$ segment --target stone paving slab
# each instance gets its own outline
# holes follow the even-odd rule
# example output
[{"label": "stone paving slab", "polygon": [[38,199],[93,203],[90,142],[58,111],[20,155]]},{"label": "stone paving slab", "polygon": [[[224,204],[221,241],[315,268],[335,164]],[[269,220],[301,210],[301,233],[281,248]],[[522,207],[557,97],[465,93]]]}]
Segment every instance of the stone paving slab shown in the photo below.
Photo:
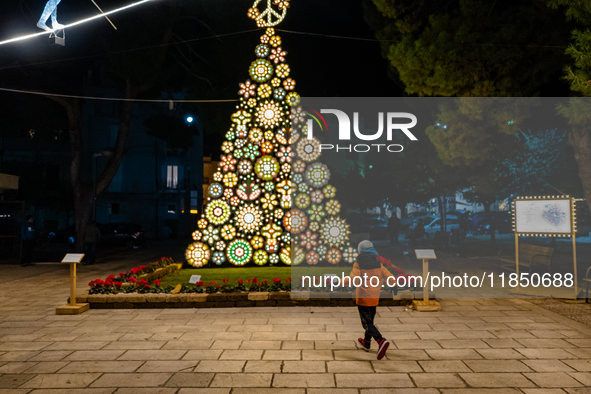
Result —
[{"label": "stone paving slab", "polygon": [[[374,342],[370,353],[361,350],[356,340],[363,333],[355,307],[272,307],[212,309],[92,310],[77,316],[55,316],[55,308],[68,296],[67,271],[44,275],[49,284],[40,298],[39,287],[24,280],[11,280],[0,289],[0,394],[374,394],[526,394],[591,393],[591,329],[522,300],[492,299],[443,299],[441,312],[423,314],[396,307],[378,307],[376,323],[392,344],[385,358],[377,362]],[[81,283],[104,274],[81,272]],[[23,294],[19,298],[7,296],[17,291]]]}]

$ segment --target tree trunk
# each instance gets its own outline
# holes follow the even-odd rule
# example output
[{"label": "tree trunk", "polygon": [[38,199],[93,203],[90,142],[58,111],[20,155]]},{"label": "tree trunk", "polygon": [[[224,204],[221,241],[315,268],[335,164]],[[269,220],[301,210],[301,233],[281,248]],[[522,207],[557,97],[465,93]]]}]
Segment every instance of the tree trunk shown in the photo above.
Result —
[{"label": "tree trunk", "polygon": [[[89,223],[92,218],[94,203],[94,182],[86,183],[82,181],[83,155],[82,122],[79,100],[50,96],[50,98],[63,106],[67,113],[68,117],[72,159],[70,170],[71,180],[74,193],[75,229],[76,233],[75,240],[75,247],[78,252],[83,250],[83,241],[80,236],[82,231]],[[134,101],[124,101],[120,118],[118,132],[116,141],[110,152],[111,154],[101,174],[97,176],[96,185],[96,196],[100,195],[109,185],[118,171],[125,152],[125,148],[129,133],[131,117],[134,105]],[[135,91],[128,81],[125,96],[126,100],[135,98]]]},{"label": "tree trunk", "polygon": [[574,128],[569,134],[569,141],[574,151],[575,160],[577,161],[579,172],[579,176],[582,183],[585,198],[588,206],[591,210],[591,134],[585,128]]},{"label": "tree trunk", "polygon": [[497,246],[496,245],[496,237],[495,233],[496,227],[493,219],[492,218],[490,210],[490,205],[491,205],[490,201],[484,201],[485,213],[485,219],[491,220],[490,221],[490,228],[489,226],[490,234],[490,245],[493,247]]}]

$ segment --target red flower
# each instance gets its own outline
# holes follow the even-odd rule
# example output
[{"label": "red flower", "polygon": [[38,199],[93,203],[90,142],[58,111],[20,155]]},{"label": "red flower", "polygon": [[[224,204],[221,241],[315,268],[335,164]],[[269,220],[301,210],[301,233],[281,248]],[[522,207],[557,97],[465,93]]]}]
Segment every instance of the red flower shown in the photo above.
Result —
[{"label": "red flower", "polygon": [[114,285],[119,288],[122,286],[122,282],[114,282]]},{"label": "red flower", "polygon": [[119,273],[119,275],[120,277],[125,276],[125,273]]},{"label": "red flower", "polygon": [[144,288],[148,288],[149,290],[150,286],[149,284],[145,284],[144,287]]},{"label": "red flower", "polygon": [[229,283],[229,279],[223,279],[223,282],[224,284]]},{"label": "red flower", "polygon": [[130,277],[128,280],[128,282],[135,283],[138,281],[133,277]]},{"label": "red flower", "polygon": [[205,284],[204,283],[203,281],[199,281],[196,283],[196,287],[201,287]]},{"label": "red flower", "polygon": [[265,280],[261,283],[263,284],[267,284],[267,280]]},{"label": "red flower", "polygon": [[90,281],[88,285],[92,287],[93,286],[95,285],[95,281],[91,281],[91,283]]},{"label": "red flower", "polygon": [[162,281],[162,279],[158,279],[154,281],[154,283],[156,286],[160,286],[160,285]]},{"label": "red flower", "polygon": [[277,278],[274,278],[273,281],[275,284],[280,283],[281,283],[281,279]]},{"label": "red flower", "polygon": [[237,280],[237,282],[240,286],[241,285],[243,284],[243,280],[239,279],[241,280]]},{"label": "red flower", "polygon": [[252,277],[252,282],[255,283],[257,283],[257,279],[255,276],[253,279]]},{"label": "red flower", "polygon": [[95,284],[98,286],[102,286],[104,283],[105,282],[100,279],[96,279],[98,280],[95,280]]}]

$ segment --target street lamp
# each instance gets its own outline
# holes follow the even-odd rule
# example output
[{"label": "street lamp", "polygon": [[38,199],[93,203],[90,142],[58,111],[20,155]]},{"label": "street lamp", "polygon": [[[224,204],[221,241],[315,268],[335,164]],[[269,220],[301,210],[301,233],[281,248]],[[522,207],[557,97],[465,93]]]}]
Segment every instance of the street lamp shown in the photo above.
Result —
[{"label": "street lamp", "polygon": [[194,117],[190,115],[188,115],[185,119],[186,123],[190,125],[191,124],[194,122]]},{"label": "street lamp", "polygon": [[104,152],[94,153],[93,156],[93,220],[96,221],[96,206],[97,192],[96,183],[97,173],[96,175],[97,159],[99,157],[108,157],[112,156],[112,152],[108,151],[102,151]]}]

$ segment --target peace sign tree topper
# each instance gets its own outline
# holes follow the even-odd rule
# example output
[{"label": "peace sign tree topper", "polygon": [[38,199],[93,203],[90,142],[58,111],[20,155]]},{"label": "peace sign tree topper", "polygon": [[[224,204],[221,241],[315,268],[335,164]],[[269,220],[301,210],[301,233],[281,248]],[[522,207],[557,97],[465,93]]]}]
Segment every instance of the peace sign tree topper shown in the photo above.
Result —
[{"label": "peace sign tree topper", "polygon": [[[256,0],[252,7],[248,11],[248,16],[256,21],[259,27],[270,27],[278,25],[285,17],[290,4],[290,0]],[[259,4],[264,1],[267,3],[267,8],[262,12],[258,9]],[[272,6],[275,5],[278,11]]]}]

